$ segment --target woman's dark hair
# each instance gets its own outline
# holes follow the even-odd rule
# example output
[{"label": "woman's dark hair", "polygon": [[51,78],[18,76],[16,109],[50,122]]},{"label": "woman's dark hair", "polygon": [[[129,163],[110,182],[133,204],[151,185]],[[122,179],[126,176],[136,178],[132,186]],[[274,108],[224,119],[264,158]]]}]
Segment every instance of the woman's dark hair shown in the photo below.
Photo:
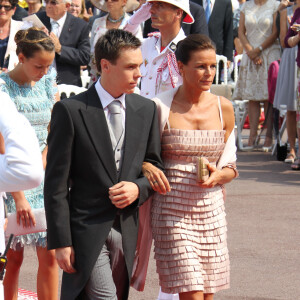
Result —
[{"label": "woman's dark hair", "polygon": [[95,58],[97,69],[101,74],[101,59],[107,59],[110,63],[115,64],[121,53],[121,51],[128,49],[137,49],[142,45],[139,39],[129,32],[123,30],[117,29],[110,29],[103,35],[99,38],[95,46]]},{"label": "woman's dark hair", "polygon": [[16,54],[22,53],[26,58],[30,58],[34,56],[35,52],[43,50],[45,51],[52,52],[56,49],[50,37],[43,31],[37,28],[33,27],[26,30],[19,30],[16,34],[14,39],[17,45]]},{"label": "woman's dark hair", "polygon": [[210,38],[205,35],[199,34],[192,34],[188,36],[183,40],[182,40],[177,44],[177,48],[175,52],[176,57],[177,61],[181,61],[183,64],[187,64],[189,62],[191,55],[192,52],[200,50],[212,50],[216,51],[216,48],[214,44]]},{"label": "woman's dark hair", "polygon": [[[7,1],[11,4],[12,8],[15,8],[18,3],[18,0],[9,0]],[[0,0],[0,4],[2,4],[2,2],[6,1],[4,0]]]}]

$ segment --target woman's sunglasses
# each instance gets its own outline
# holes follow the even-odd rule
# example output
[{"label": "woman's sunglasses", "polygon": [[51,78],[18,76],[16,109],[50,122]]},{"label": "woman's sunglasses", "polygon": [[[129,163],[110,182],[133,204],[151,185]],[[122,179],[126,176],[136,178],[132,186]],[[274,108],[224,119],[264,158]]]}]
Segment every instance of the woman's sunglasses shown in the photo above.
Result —
[{"label": "woman's sunglasses", "polygon": [[13,7],[14,6],[4,5],[0,5],[0,11],[3,7],[5,11],[10,11]]}]

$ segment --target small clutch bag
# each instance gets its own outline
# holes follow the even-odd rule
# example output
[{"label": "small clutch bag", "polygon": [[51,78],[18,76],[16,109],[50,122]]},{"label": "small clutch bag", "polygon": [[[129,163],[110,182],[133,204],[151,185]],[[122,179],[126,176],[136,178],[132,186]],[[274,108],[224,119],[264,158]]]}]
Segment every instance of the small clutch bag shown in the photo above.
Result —
[{"label": "small clutch bag", "polygon": [[204,157],[198,157],[197,159],[197,163],[196,167],[197,171],[197,181],[200,183],[202,183],[206,181],[209,177],[209,171],[207,166],[209,163],[209,161]]},{"label": "small clutch bag", "polygon": [[43,232],[47,230],[45,212],[44,208],[39,208],[41,209],[33,209],[32,211],[35,217],[36,224],[35,226],[27,227],[23,227],[23,225],[18,225],[17,223],[16,212],[8,214],[8,221],[7,228],[5,232],[6,237],[10,237],[10,234],[14,234],[16,236],[28,234],[32,233]]}]

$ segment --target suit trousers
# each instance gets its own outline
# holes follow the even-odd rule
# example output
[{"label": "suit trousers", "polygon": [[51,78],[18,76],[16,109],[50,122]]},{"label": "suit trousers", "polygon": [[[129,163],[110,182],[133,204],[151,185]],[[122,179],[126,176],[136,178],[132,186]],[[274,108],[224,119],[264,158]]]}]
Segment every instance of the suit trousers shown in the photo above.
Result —
[{"label": "suit trousers", "polygon": [[102,249],[93,269],[84,291],[84,299],[91,300],[124,300],[128,299],[129,286],[129,282],[122,244],[122,236],[119,221],[119,216],[118,216],[110,232]]}]

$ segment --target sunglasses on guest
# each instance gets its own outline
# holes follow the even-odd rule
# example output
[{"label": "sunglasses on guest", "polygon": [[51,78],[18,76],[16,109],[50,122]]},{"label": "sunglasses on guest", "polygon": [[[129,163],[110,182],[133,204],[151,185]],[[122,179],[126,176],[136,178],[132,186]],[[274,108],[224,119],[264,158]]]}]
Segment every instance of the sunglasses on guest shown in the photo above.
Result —
[{"label": "sunglasses on guest", "polygon": [[54,6],[63,3],[58,1],[53,0],[49,1],[51,0],[45,0],[45,3],[48,5],[49,4]]},{"label": "sunglasses on guest", "polygon": [[14,8],[12,7],[14,6],[6,5],[0,5],[0,9],[1,11],[3,7],[5,11],[9,11]]}]

